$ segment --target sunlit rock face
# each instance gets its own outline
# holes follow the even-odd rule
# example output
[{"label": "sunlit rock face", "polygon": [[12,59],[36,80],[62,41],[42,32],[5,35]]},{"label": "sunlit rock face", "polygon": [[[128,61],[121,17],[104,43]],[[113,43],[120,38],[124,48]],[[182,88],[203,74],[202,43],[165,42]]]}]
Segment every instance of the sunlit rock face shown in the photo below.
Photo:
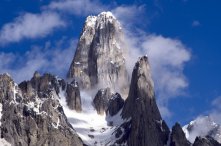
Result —
[{"label": "sunlit rock face", "polygon": [[10,76],[6,75],[7,74],[0,75],[0,101],[2,106],[1,113],[1,139],[4,139],[8,142],[13,146],[35,146],[39,145],[58,146],[62,145],[73,146],[83,146],[83,143],[67,120],[66,115],[64,114],[62,106],[60,104],[58,95],[65,83],[63,80],[59,79],[52,75],[48,74],[41,76],[39,74],[35,73],[34,77],[29,81],[25,81],[18,85],[14,83]]},{"label": "sunlit rock face", "polygon": [[128,85],[128,75],[125,64],[124,51],[125,53],[127,49],[123,48],[123,33],[120,24],[116,18],[109,12],[103,12],[96,16],[89,16],[86,21],[78,43],[76,51],[68,73],[68,78],[75,78],[79,82],[81,89],[89,89],[94,87],[99,86],[103,88],[109,87],[113,91],[119,91],[122,93],[127,93]]}]

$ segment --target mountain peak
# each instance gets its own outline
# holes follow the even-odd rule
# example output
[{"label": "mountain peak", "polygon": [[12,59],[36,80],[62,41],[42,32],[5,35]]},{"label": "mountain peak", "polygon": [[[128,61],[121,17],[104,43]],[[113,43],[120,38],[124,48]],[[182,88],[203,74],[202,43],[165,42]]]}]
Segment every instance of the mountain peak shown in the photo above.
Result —
[{"label": "mountain peak", "polygon": [[81,88],[85,89],[89,89],[93,87],[100,87],[105,88],[109,87],[113,92],[119,92],[123,91],[125,95],[124,97],[126,97],[128,86],[128,74],[126,68],[125,59],[124,55],[126,48],[122,45],[123,39],[123,33],[121,29],[120,24],[116,18],[115,18],[111,12],[103,12],[96,16],[91,16],[87,17],[76,51],[71,65],[69,70],[68,77],[70,78],[74,78],[78,81]]},{"label": "mountain peak", "polygon": [[105,11],[107,12],[100,12],[102,13],[98,14],[98,17],[102,18],[111,19],[116,19],[116,17],[109,11]]},{"label": "mountain peak", "polygon": [[88,16],[86,19],[85,23],[84,30],[87,30],[87,28],[102,29],[106,28],[107,26],[111,24],[115,27],[117,28],[115,29],[121,29],[121,25],[120,23],[113,14],[109,11],[105,12],[102,12],[100,13],[96,16]]},{"label": "mountain peak", "polygon": [[133,70],[130,87],[128,98],[126,99],[124,107],[122,111],[122,119],[130,119],[129,125],[126,129],[130,129],[130,132],[127,133],[127,137],[126,139],[129,146],[139,145],[140,146],[161,146],[166,145],[168,138],[169,133],[169,129],[165,122],[162,119],[158,108],[155,100],[152,77],[151,79],[150,67],[147,56],[143,56],[137,61]]},{"label": "mountain peak", "polygon": [[86,26],[94,28],[93,27],[95,26],[97,18],[96,16],[89,16],[86,18],[85,25]]}]

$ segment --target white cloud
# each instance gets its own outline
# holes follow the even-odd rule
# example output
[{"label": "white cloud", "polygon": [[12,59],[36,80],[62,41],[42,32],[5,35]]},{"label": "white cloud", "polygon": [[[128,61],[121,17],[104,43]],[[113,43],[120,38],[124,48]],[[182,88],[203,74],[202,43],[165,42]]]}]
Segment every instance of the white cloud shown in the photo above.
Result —
[{"label": "white cloud", "polygon": [[135,23],[139,22],[141,21],[137,21],[138,17],[139,19],[143,18],[141,17],[142,15],[140,14],[144,13],[145,7],[145,5],[138,6],[134,5],[128,5],[130,6],[122,5],[124,6],[119,6],[115,8],[112,10],[111,11],[117,19],[118,18],[121,22],[123,26],[124,24],[124,27],[128,26],[129,24],[129,26]]},{"label": "white cloud", "polygon": [[[28,51],[24,54],[0,53],[0,60],[6,60],[6,62],[0,62],[0,73],[4,73],[7,72],[12,75],[13,79],[15,79],[16,82],[20,82],[24,80],[30,79],[35,71],[39,71],[43,73],[48,72],[49,72],[62,77],[65,77],[71,62],[74,54],[74,47],[76,43],[75,41],[69,40],[60,40],[54,45],[53,45],[49,42],[46,43],[44,47],[40,47],[36,46],[34,47],[29,51]],[[64,44],[68,46],[64,49]]]},{"label": "white cloud", "polygon": [[188,84],[183,73],[184,64],[188,61],[190,60],[190,53],[187,48],[183,45],[181,41],[174,39],[164,37],[162,36],[150,35],[145,39],[147,40],[142,43],[143,50],[148,54],[150,62],[152,66],[154,79],[157,86],[155,87],[158,92],[158,95],[162,98],[166,98],[179,95],[181,93],[182,89],[187,88]]},{"label": "white cloud", "polygon": [[212,101],[212,106],[213,106],[211,111],[209,111],[209,116],[213,118],[215,122],[219,122],[217,123],[221,124],[221,105],[220,107],[221,103],[221,96],[220,96],[216,98]]},{"label": "white cloud", "polygon": [[133,36],[130,34],[125,37],[127,46],[129,53],[127,59],[127,66],[131,74],[131,72],[133,67],[138,58],[139,57],[147,54],[150,63],[152,68],[152,74],[155,84],[155,89],[157,94],[157,98],[163,117],[167,117],[171,116],[169,109],[166,109],[168,100],[184,93],[184,89],[188,87],[188,83],[184,74],[183,71],[185,63],[190,60],[191,55],[188,48],[180,41],[176,39],[168,38],[161,36],[162,35],[143,34],[139,36]]},{"label": "white cloud", "polygon": [[[200,135],[203,136],[210,134],[211,134],[211,130],[217,129],[215,128],[219,127],[220,129],[221,121],[221,96],[216,97],[211,103],[211,107],[212,106],[210,110],[206,111],[204,115],[200,115],[194,120],[195,122],[196,120],[194,129],[191,130],[193,131],[189,133],[189,138],[192,142],[195,138],[195,137]],[[215,139],[219,141],[221,140],[219,136],[219,135],[213,135]],[[220,133],[220,130],[218,130],[217,133],[218,134]],[[208,116],[205,116],[206,115]],[[218,124],[220,125],[217,125]]]},{"label": "white cloud", "polygon": [[162,116],[165,118],[171,118],[171,117],[173,114],[168,108],[166,105],[161,105],[163,104],[159,105],[158,106],[158,107]]},{"label": "white cloud", "polygon": [[[194,121],[191,121],[190,126],[190,128],[188,128],[188,125],[184,126],[183,128],[185,132],[187,139],[192,143],[194,143],[196,137],[199,136],[204,137],[208,135],[211,136],[217,140],[221,141],[220,140],[219,136],[218,133],[219,135],[219,130],[216,128],[219,128],[217,124],[214,123],[213,119],[209,116],[201,116],[197,117]],[[217,132],[217,136],[215,133],[212,132]]]},{"label": "white cloud", "polygon": [[221,96],[220,96],[216,98],[212,101],[212,105],[216,108],[220,109],[221,111],[221,105],[220,107],[221,103]]},{"label": "white cloud", "polygon": [[84,16],[89,15],[103,11],[106,7],[99,2],[100,1],[92,0],[61,0],[57,1],[54,1],[49,4],[46,8],[48,8],[52,10],[57,10],[70,13],[75,15]]},{"label": "white cloud", "polygon": [[[152,68],[152,74],[155,84],[155,90],[157,94],[157,99],[159,107],[163,116],[166,117],[170,117],[172,114],[168,108],[167,104],[169,100],[185,93],[184,91],[188,86],[188,82],[183,72],[185,65],[185,63],[189,61],[191,57],[190,49],[185,46],[180,40],[162,36],[163,35],[157,35],[145,32],[145,31],[136,28],[130,27],[126,27],[124,31],[126,35],[125,38],[125,44],[121,44],[123,48],[128,48],[127,67],[130,73],[131,73],[135,63],[140,56],[147,55]],[[119,19],[123,25],[131,22],[129,20],[134,20],[141,21],[137,18],[142,14],[144,7],[139,7],[133,6],[125,7],[119,7],[114,9],[113,12],[118,19]],[[125,13],[127,16],[123,17]]]},{"label": "white cloud", "polygon": [[201,24],[198,20],[194,20],[192,23],[192,26],[195,27],[202,25]]},{"label": "white cloud", "polygon": [[17,17],[14,21],[6,24],[1,28],[0,33],[0,44],[5,44],[14,42],[18,42],[24,39],[43,37],[47,35],[53,31],[54,29],[65,26],[65,22],[62,20],[58,14],[51,12],[41,12],[43,13],[39,14],[26,13]]}]

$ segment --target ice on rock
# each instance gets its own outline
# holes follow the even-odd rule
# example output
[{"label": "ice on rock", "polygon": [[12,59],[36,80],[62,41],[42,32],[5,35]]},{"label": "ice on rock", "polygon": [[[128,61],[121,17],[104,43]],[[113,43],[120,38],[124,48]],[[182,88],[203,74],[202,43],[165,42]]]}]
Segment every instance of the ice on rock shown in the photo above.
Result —
[{"label": "ice on rock", "polygon": [[97,17],[95,16],[88,16],[86,20],[86,24],[85,22],[86,26],[90,27],[94,27],[96,23]]}]

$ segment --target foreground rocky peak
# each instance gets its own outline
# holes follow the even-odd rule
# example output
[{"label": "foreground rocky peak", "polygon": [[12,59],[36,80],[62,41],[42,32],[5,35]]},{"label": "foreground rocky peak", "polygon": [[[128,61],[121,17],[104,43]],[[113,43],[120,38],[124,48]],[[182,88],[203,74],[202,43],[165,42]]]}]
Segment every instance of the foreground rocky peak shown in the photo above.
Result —
[{"label": "foreground rocky peak", "polygon": [[[137,61],[133,70],[132,75],[129,93],[128,97],[125,104],[126,104],[123,111],[122,116],[124,118],[130,118],[131,116],[131,112],[128,111],[134,111],[130,108],[132,107],[136,107],[136,110],[142,110],[137,112],[141,114],[144,110],[147,111],[153,112],[153,116],[155,116],[157,120],[161,120],[161,116],[156,104],[154,94],[154,89],[153,80],[152,82],[150,67],[147,56],[143,56]],[[153,110],[144,109],[144,107],[150,108],[153,108]],[[145,106],[140,109],[137,108],[137,107]],[[138,106],[133,106],[134,104],[138,104]],[[150,104],[150,107],[148,106],[146,106]],[[153,102],[153,103],[150,102],[154,101]]]},{"label": "foreground rocky peak", "polygon": [[127,142],[128,146],[133,146],[137,145],[142,146],[161,146],[166,145],[168,140],[169,134],[169,129],[165,122],[162,119],[156,103],[154,95],[153,82],[151,78],[149,62],[147,56],[142,56],[136,64],[133,70],[130,88],[128,98],[126,99],[122,114],[123,119],[128,119],[128,123],[121,126],[125,131],[129,131],[124,135],[124,140],[121,140]]},{"label": "foreground rocky peak", "polygon": [[122,45],[123,39],[123,33],[120,24],[116,18],[115,18],[111,12],[103,12],[96,16],[89,16],[86,20],[82,33],[79,40],[75,54],[68,73],[68,78],[74,78],[78,81],[81,88],[84,89],[89,89],[98,86],[105,88],[109,87],[113,91],[127,92],[128,86],[128,75],[125,64],[125,60],[124,55],[125,49]]}]

